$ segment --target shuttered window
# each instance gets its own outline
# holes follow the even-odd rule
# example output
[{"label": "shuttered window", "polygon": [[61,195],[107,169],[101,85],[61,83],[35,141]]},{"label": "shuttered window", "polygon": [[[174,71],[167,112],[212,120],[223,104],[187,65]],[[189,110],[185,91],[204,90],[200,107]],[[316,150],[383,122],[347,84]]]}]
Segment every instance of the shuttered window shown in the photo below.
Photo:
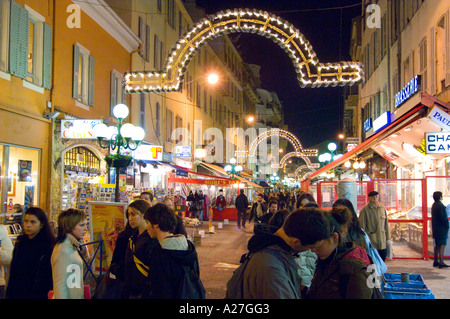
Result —
[{"label": "shuttered window", "polygon": [[74,44],[73,63],[73,98],[79,102],[85,105],[94,106],[95,94],[95,58],[91,56],[88,50],[79,44]]},{"label": "shuttered window", "polygon": [[10,1],[6,0],[0,0],[0,71],[5,72],[9,72],[9,29],[10,17]]},{"label": "shuttered window", "polygon": [[112,69],[111,74],[111,87],[110,110],[110,114],[113,115],[112,111],[114,107],[118,104],[119,104],[123,103],[124,99],[123,88],[122,89],[123,76],[117,71]]},{"label": "shuttered window", "polygon": [[38,86],[42,86],[47,89],[51,89],[52,45],[52,27],[46,23],[41,15],[28,7],[24,8],[15,1],[11,1],[10,8],[10,19],[9,34],[10,38],[9,45],[9,70],[12,75],[24,79]]}]

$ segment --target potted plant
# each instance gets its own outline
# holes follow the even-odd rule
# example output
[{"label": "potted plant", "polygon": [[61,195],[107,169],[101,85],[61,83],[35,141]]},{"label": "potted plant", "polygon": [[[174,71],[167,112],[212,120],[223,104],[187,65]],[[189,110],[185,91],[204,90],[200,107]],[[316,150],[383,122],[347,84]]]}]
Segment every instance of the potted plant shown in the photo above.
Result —
[{"label": "potted plant", "polygon": [[104,158],[109,167],[117,167],[115,168],[122,167],[127,167],[130,165],[133,158],[129,155],[115,154],[108,154]]}]

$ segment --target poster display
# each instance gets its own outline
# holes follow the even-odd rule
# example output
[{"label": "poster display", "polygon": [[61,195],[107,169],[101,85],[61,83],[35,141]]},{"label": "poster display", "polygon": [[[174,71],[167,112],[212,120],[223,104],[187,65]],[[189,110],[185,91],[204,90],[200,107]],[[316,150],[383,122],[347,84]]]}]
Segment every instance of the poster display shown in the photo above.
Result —
[{"label": "poster display", "polygon": [[103,256],[97,255],[94,262],[95,264],[95,270],[99,270],[100,264],[100,258],[102,258],[102,271],[105,271],[109,268],[115,247],[118,235],[125,228],[126,218],[126,211],[127,205],[126,203],[106,202],[89,202],[89,223],[90,237],[91,241],[103,240]]}]

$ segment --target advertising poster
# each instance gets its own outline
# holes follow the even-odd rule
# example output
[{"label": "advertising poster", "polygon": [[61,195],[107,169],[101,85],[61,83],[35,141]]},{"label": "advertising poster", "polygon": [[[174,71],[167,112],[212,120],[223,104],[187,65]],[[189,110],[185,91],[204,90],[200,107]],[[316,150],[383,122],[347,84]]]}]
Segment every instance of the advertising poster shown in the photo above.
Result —
[{"label": "advertising poster", "polygon": [[28,208],[33,206],[34,200],[34,191],[35,187],[33,186],[25,186],[24,206],[24,210],[25,212]]},{"label": "advertising poster", "polygon": [[32,161],[23,160],[19,160],[18,163],[18,173],[19,173],[18,177],[18,181],[19,181],[31,182],[31,175]]},{"label": "advertising poster", "polygon": [[[109,202],[89,202],[89,215],[90,237],[91,241],[103,240],[102,271],[106,271],[109,268],[116,243],[118,234],[125,228],[125,213],[127,204],[123,203]],[[100,256],[98,253],[95,257],[95,270],[99,270],[100,266]]]}]

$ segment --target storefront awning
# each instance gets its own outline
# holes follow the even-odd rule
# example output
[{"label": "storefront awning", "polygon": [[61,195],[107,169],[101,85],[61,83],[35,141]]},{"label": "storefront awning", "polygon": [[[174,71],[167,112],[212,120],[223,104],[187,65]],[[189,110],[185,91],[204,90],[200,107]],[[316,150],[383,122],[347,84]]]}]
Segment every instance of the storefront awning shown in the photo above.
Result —
[{"label": "storefront awning", "polygon": [[437,105],[447,110],[450,110],[449,105],[424,92],[420,92],[415,99],[410,101],[409,105],[405,105],[398,109],[392,116],[392,123],[383,129],[371,136],[365,141],[352,150],[346,153],[338,159],[332,162],[310,175],[309,179],[316,177],[344,163],[350,159],[358,157],[363,153],[371,149],[376,152],[391,162],[399,166],[407,165],[414,162],[414,157],[421,156],[420,152],[410,149],[421,144],[425,132],[440,131],[439,127],[426,118],[428,112],[433,106]]},{"label": "storefront awning", "polygon": [[[202,162],[198,165],[200,165],[213,172],[214,173],[219,174],[219,176],[229,177],[229,174],[220,166],[212,164]],[[240,180],[243,183],[247,184],[247,187],[251,187],[259,189],[263,187],[249,180],[237,175],[236,178]]]},{"label": "storefront awning", "polygon": [[260,181],[259,183],[261,187],[266,188],[274,188],[268,184],[268,183],[264,181]]}]

